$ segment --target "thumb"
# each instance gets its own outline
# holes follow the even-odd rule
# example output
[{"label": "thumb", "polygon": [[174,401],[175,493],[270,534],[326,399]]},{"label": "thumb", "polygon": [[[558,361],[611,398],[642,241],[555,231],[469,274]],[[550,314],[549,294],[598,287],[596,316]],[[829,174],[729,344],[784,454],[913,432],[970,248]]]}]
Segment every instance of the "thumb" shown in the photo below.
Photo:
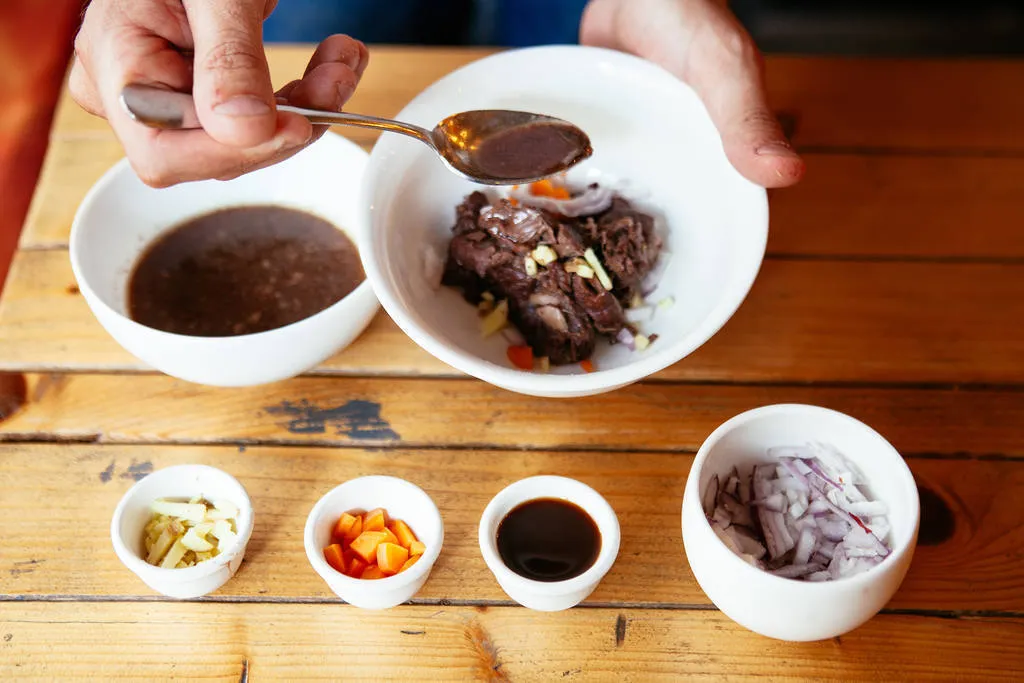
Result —
[{"label": "thumb", "polygon": [[805,170],[804,162],[792,147],[766,100],[761,66],[758,58],[754,57],[740,68],[724,74],[714,68],[692,78],[692,84],[705,103],[712,119],[719,131],[726,154],[733,166],[744,176],[753,182],[767,188],[785,187],[798,183]]},{"label": "thumb", "polygon": [[273,139],[277,126],[274,96],[262,42],[263,0],[185,0],[184,5],[194,41],[194,62],[193,91],[198,117],[206,132],[217,141],[231,146],[252,147]]}]

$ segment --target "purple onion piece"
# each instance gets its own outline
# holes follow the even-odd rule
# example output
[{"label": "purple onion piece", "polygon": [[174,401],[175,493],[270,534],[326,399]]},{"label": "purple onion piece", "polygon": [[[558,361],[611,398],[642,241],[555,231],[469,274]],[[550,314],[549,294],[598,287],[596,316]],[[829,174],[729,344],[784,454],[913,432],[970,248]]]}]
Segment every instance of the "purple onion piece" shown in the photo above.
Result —
[{"label": "purple onion piece", "polygon": [[719,490],[719,478],[717,474],[710,479],[704,495],[702,505],[706,516],[711,517],[715,508]]},{"label": "purple onion piece", "polygon": [[787,565],[771,571],[773,575],[785,578],[800,578],[808,574],[815,573],[823,570],[825,565],[817,564],[800,563]]},{"label": "purple onion piece", "polygon": [[635,337],[631,331],[628,328],[624,327],[619,330],[616,336],[616,340],[626,346],[631,351],[636,351],[635,341]]}]

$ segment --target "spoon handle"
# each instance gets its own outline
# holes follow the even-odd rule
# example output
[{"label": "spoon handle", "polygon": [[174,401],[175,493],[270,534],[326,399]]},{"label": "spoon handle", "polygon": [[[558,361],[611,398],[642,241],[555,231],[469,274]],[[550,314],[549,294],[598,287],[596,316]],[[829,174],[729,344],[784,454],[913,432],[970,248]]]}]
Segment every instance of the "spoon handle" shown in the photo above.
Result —
[{"label": "spoon handle", "polygon": [[[123,107],[132,119],[149,127],[168,130],[202,129],[196,112],[193,97],[189,94],[138,84],[128,84],[122,91],[120,99]],[[303,115],[313,124],[346,125],[398,133],[415,138],[434,146],[430,131],[415,125],[378,117],[342,112],[314,110],[279,104],[276,109]]]}]

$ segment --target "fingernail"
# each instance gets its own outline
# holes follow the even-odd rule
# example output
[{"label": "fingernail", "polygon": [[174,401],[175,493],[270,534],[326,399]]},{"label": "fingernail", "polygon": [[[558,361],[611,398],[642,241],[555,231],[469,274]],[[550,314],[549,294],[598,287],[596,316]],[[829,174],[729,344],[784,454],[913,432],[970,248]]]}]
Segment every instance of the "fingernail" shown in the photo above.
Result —
[{"label": "fingernail", "polygon": [[216,105],[212,110],[217,114],[232,117],[239,117],[258,116],[267,114],[270,110],[270,106],[263,100],[253,96],[238,96]]},{"label": "fingernail", "polygon": [[755,154],[759,156],[796,156],[796,153],[788,143],[782,142],[773,142],[762,145],[755,150]]}]

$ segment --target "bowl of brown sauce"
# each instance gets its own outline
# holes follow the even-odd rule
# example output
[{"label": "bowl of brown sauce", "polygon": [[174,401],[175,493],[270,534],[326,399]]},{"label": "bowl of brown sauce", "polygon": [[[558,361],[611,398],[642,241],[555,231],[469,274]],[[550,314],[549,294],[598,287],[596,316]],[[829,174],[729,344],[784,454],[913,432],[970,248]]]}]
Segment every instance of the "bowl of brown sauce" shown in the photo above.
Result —
[{"label": "bowl of brown sauce", "polygon": [[359,196],[367,155],[357,145],[331,133],[288,161],[231,180],[189,183],[162,189],[146,187],[124,159],[107,172],[82,202],[72,227],[70,253],[77,284],[96,318],[119,344],[143,362],[167,374],[201,384],[224,386],[256,385],[288,378],[314,367],[351,343],[367,327],[379,306],[364,272],[357,243],[366,218]]},{"label": "bowl of brown sauce", "polygon": [[573,607],[592,593],[613,565],[618,553],[620,538],[619,524],[614,510],[598,492],[581,482],[565,477],[544,475],[526,478],[512,484],[497,494],[486,507],[479,524],[479,545],[486,564],[506,594],[521,605],[540,611],[559,611]]}]

